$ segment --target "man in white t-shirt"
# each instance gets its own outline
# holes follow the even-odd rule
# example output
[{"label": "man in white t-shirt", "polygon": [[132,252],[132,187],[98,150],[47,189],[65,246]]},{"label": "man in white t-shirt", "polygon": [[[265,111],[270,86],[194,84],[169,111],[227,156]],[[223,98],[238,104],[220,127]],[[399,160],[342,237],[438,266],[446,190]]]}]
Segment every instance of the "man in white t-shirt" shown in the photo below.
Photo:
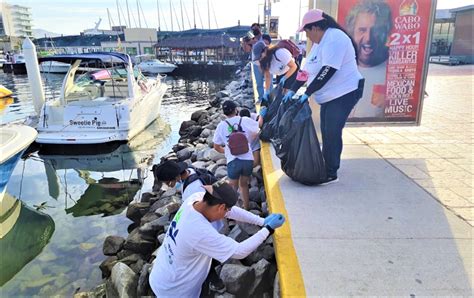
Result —
[{"label": "man in white t-shirt", "polygon": [[[213,141],[215,150],[221,153],[224,153],[227,161],[227,170],[229,182],[235,189],[240,188],[240,192],[242,196],[243,205],[244,209],[249,210],[249,181],[253,168],[253,160],[254,160],[251,148],[251,145],[257,137],[259,132],[259,127],[258,122],[250,118],[238,116],[237,104],[229,99],[222,104],[223,112],[227,119],[220,122],[217,127],[214,134]],[[229,137],[233,130],[232,125],[235,129],[240,124],[242,130],[245,134],[247,138],[249,148],[248,152],[243,154],[234,156],[231,152],[228,145]]]},{"label": "man in white t-shirt", "polygon": [[[204,186],[207,192],[193,194],[181,207],[176,214],[167,232],[163,243],[159,250],[149,278],[150,286],[157,297],[199,297],[202,285],[208,274],[212,259],[224,262],[230,258],[243,259],[262,244],[273,231],[284,223],[285,219],[282,214],[272,214],[264,219],[244,210],[233,207],[237,201],[238,195],[230,185],[220,180],[211,186]],[[261,230],[246,240],[239,243],[227,236],[220,234],[211,226],[210,222],[222,219],[225,217],[230,218],[243,222],[264,226]]]}]

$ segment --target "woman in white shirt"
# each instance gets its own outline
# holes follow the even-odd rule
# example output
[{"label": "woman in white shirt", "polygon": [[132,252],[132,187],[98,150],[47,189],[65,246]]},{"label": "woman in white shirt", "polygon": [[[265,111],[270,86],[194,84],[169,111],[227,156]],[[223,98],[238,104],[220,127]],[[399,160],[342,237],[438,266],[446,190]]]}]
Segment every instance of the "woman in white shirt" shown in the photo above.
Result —
[{"label": "woman in white shirt", "polygon": [[279,84],[283,86],[286,89],[290,87],[296,78],[297,71],[298,67],[293,58],[291,54],[287,49],[275,46],[271,47],[266,47],[264,50],[260,59],[260,67],[263,73],[265,78],[264,85],[265,92],[262,100],[267,101],[270,93],[273,75],[279,76]]},{"label": "woman in white shirt", "polygon": [[363,79],[357,68],[357,53],[354,41],[334,19],[317,8],[307,12],[304,17],[299,32],[305,31],[307,36],[314,44],[311,50],[307,55],[305,63],[292,86],[283,99],[283,101],[289,100],[303,84],[307,82],[307,89],[298,101],[305,102],[312,94],[317,103],[321,105],[320,114],[320,121],[323,146],[323,151],[328,179],[325,184],[338,181],[337,172],[340,166],[340,158],[343,146],[342,131],[351,111],[360,98],[363,90]]}]

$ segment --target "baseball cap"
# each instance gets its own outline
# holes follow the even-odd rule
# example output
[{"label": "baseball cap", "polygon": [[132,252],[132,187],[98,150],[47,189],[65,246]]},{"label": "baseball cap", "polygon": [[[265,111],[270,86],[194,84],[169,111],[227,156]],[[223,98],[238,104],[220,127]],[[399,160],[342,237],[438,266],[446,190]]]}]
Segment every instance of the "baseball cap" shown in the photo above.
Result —
[{"label": "baseball cap", "polygon": [[231,100],[227,100],[222,104],[222,108],[225,115],[229,115],[230,114],[237,108],[237,104],[233,101]]},{"label": "baseball cap", "polygon": [[170,181],[174,179],[188,168],[188,165],[184,162],[177,162],[170,160],[169,160],[160,164],[153,168],[154,175],[158,181]]},{"label": "baseball cap", "polygon": [[216,182],[211,185],[203,185],[202,187],[211,195],[215,198],[221,201],[228,207],[233,207],[236,203],[238,199],[238,195],[236,191],[235,191],[233,187],[223,180],[221,180]]},{"label": "baseball cap", "polygon": [[304,31],[304,27],[309,24],[323,20],[323,11],[319,9],[314,9],[307,12],[306,12],[303,18],[301,25],[297,31],[297,32],[301,32]]}]

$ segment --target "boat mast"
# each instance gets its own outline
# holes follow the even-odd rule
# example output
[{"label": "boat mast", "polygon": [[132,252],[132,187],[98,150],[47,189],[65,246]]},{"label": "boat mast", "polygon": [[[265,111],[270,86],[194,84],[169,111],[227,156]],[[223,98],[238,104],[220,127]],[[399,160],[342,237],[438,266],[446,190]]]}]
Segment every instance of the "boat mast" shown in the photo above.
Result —
[{"label": "boat mast", "polygon": [[120,28],[122,28],[121,19],[119,7],[118,0],[116,0],[117,11],[119,23]]},{"label": "boat mast", "polygon": [[157,7],[158,23],[158,31],[161,31],[160,20],[160,13],[159,4],[159,0],[157,0]]},{"label": "boat mast", "polygon": [[182,0],[180,0],[181,17],[182,21],[182,28],[184,31],[184,22],[183,7]]},{"label": "boat mast", "polygon": [[139,28],[141,28],[141,20],[140,11],[139,4],[139,0],[136,0],[137,8],[138,20],[139,24]]},{"label": "boat mast", "polygon": [[208,29],[212,28],[211,27],[210,22],[210,2],[211,1],[207,0],[208,12]]},{"label": "boat mast", "polygon": [[110,30],[112,30],[112,26],[110,13],[108,7],[107,10],[108,18]]},{"label": "boat mast", "polygon": [[196,29],[196,23],[195,8],[195,0],[193,0],[193,17],[194,25],[194,29]]},{"label": "boat mast", "polygon": [[171,0],[169,1],[170,5],[170,10],[171,26],[171,31],[173,31],[173,17],[172,8],[172,4]]},{"label": "boat mast", "polygon": [[129,9],[128,0],[126,0],[127,11],[128,17],[129,28],[131,28],[130,12]]}]

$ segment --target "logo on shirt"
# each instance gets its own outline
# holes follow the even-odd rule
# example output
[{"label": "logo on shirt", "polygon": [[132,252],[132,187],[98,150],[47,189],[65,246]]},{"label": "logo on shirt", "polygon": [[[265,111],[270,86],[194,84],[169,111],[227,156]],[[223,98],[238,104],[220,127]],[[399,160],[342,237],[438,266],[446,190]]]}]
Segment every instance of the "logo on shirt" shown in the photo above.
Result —
[{"label": "logo on shirt", "polygon": [[316,62],[317,58],[316,54],[315,56],[311,57],[309,61],[310,62],[312,63]]},{"label": "logo on shirt", "polygon": [[279,71],[283,71],[285,66],[286,65],[282,65],[279,67]]},{"label": "logo on shirt", "polygon": [[179,222],[182,212],[182,210],[179,210],[175,216],[168,230],[168,235],[174,243],[176,245],[177,245],[176,241],[176,237],[179,231],[179,229],[176,229],[177,225],[178,221]]}]

